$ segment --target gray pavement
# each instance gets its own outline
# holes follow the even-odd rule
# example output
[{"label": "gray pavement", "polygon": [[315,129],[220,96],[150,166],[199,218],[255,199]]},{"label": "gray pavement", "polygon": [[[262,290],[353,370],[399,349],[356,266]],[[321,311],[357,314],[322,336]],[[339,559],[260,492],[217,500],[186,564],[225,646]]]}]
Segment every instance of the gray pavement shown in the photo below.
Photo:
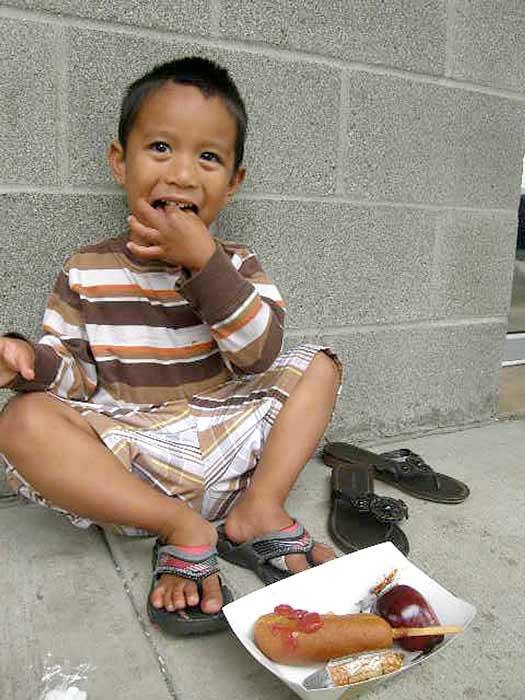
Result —
[{"label": "gray pavement", "polygon": [[[297,697],[255,661],[229,633],[199,638],[170,640],[149,625],[144,605],[150,584],[150,559],[152,540],[131,540],[73,528],[58,516],[31,505],[4,503],[0,510],[0,589],[3,593],[3,623],[0,628],[0,700],[40,700],[53,667],[66,673],[83,668],[87,677],[76,685],[87,692],[87,700],[223,700],[291,698]],[[477,606],[478,613],[471,627],[453,644],[431,660],[367,693],[372,700],[391,698],[473,700],[520,700],[525,697],[523,580],[525,576],[523,518],[525,511],[525,420],[496,423],[467,430],[400,439],[370,446],[374,449],[406,446],[423,455],[436,469],[468,482],[473,493],[463,505],[441,505],[413,499],[377,481],[376,492],[405,499],[411,516],[403,526],[411,545],[410,560],[449,590]],[[328,471],[317,457],[308,464],[289,499],[289,511],[304,521],[317,539],[327,539],[326,524],[329,508]],[[222,571],[238,597],[261,586],[252,573],[224,563]]]}]

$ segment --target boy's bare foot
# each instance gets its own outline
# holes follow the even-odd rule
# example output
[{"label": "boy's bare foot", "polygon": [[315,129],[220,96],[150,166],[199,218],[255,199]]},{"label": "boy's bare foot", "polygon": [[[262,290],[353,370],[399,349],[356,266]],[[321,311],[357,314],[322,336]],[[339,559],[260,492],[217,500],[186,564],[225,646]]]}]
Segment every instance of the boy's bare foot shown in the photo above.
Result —
[{"label": "boy's bare foot", "polygon": [[[204,579],[202,583],[202,601],[199,595],[197,584],[191,580],[172,575],[163,574],[151,595],[151,603],[156,608],[164,608],[171,612],[200,604],[201,609],[204,613],[213,614],[219,612],[222,607],[223,599],[218,575],[213,575]],[[166,544],[177,546],[197,546],[204,545],[215,546],[217,539],[216,529],[208,522],[193,512],[192,516],[196,515],[198,519],[194,517],[188,519],[192,521],[187,530],[181,532],[180,528],[173,532],[166,540]]]},{"label": "boy's bare foot", "polygon": [[[270,505],[259,500],[252,500],[245,496],[232,510],[228,515],[224,524],[224,530],[228,538],[234,543],[239,544],[279,529],[287,527],[293,523],[293,519],[278,505]],[[313,560],[319,564],[336,558],[336,551],[330,546],[315,542],[312,552]],[[286,564],[291,571],[298,572],[311,568],[304,554],[292,554],[285,557]]]}]

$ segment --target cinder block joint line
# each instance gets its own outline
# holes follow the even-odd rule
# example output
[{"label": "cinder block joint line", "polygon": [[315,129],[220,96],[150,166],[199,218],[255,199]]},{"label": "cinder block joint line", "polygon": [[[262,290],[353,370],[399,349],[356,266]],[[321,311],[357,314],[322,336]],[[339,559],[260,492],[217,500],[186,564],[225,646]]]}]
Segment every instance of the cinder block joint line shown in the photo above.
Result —
[{"label": "cinder block joint line", "polygon": [[336,192],[338,196],[344,194],[344,167],[346,150],[345,145],[347,128],[348,112],[348,72],[342,71],[341,76],[341,80],[339,100],[340,100],[338,118],[339,116],[339,128],[337,150]]},{"label": "cinder block joint line", "polygon": [[451,319],[429,320],[397,323],[365,324],[358,324],[350,326],[337,326],[318,328],[320,327],[293,328],[285,331],[285,338],[292,338],[300,337],[304,335],[325,336],[331,336],[336,337],[352,335],[359,333],[376,332],[386,332],[394,330],[404,331],[409,330],[441,328],[478,326],[491,325],[500,325],[505,328],[507,327],[507,316],[491,317],[456,319]]},{"label": "cinder block joint line", "polygon": [[210,33],[212,37],[218,38],[220,35],[220,20],[222,8],[222,0],[210,0]]},{"label": "cinder block joint line", "polygon": [[114,187],[108,186],[101,186],[79,187],[71,186],[66,183],[63,185],[54,187],[52,186],[36,186],[21,184],[0,184],[0,195],[9,194],[14,194],[27,195],[31,194],[48,195],[68,195],[68,194],[80,196],[84,195],[89,196],[125,196],[124,191],[116,185]]},{"label": "cinder block joint line", "polygon": [[[398,443],[402,440],[423,437],[428,437],[432,435],[449,434],[465,431],[467,429],[473,429],[487,426],[495,424],[491,418],[487,420],[480,420],[466,421],[454,426],[449,426],[421,427],[416,430],[408,431],[389,436],[381,435],[377,435],[372,438],[367,438],[363,440],[356,440],[355,443],[364,447],[376,447],[380,445],[388,445],[392,443]],[[321,455],[323,445],[319,450],[319,458]],[[509,420],[505,415],[502,420]],[[502,419],[498,417],[498,422]],[[521,418],[523,421],[523,414]]]},{"label": "cinder block joint line", "polygon": [[98,529],[100,536],[106,548],[110,558],[121,581],[125,592],[130,602],[131,606],[145,637],[153,652],[157,661],[160,673],[165,684],[170,697],[174,700],[180,700],[180,697],[175,690],[173,678],[167,668],[165,663],[149,630],[148,623],[144,620],[127,580],[109,542],[105,533],[102,529]]},{"label": "cinder block joint line", "polygon": [[[266,193],[241,193],[236,196],[236,201],[253,202],[267,201],[272,202],[338,204],[375,208],[379,207],[439,212],[446,211],[453,211],[476,214],[510,215],[515,216],[517,212],[518,200],[515,208],[483,208],[444,204],[431,205],[431,204],[382,200],[364,200],[334,195],[323,197],[312,195],[297,195]],[[124,192],[116,186],[96,186],[82,187],[65,185],[60,187],[46,186],[34,186],[22,184],[0,184],[0,196],[11,194],[28,195],[32,194],[45,195],[107,196],[124,197]]]},{"label": "cinder block joint line", "polygon": [[456,5],[456,0],[447,0],[446,13],[447,11],[446,28],[445,65],[444,70],[445,77],[450,77],[452,70],[452,62],[455,57],[456,45],[456,33],[455,35],[457,18]]},{"label": "cinder block joint line", "polygon": [[440,225],[439,217],[437,217],[436,225],[433,228],[434,234],[434,238],[432,246],[432,259],[430,285],[430,307],[437,310],[442,302],[441,298],[441,293],[439,284],[440,280],[440,275],[442,268],[442,247],[444,243],[444,227]]},{"label": "cinder block joint line", "polygon": [[381,63],[371,64],[355,61],[347,62],[317,53],[285,49],[277,49],[262,42],[235,40],[223,40],[206,35],[194,34],[180,34],[168,30],[154,29],[137,25],[120,25],[110,22],[73,16],[62,13],[58,16],[48,12],[25,10],[14,8],[0,7],[0,18],[23,19],[63,25],[81,29],[91,29],[110,33],[127,34],[137,37],[156,39],[160,41],[187,42],[189,38],[194,39],[205,48],[243,51],[289,62],[309,62],[341,70],[349,70],[402,78],[415,82],[419,82],[494,96],[525,103],[525,94],[464,81],[396,68]]},{"label": "cinder block joint line", "polygon": [[57,27],[55,62],[55,67],[57,78],[57,100],[56,107],[57,111],[56,128],[57,150],[57,158],[58,164],[57,171],[59,182],[63,185],[69,180],[69,164],[68,143],[69,139],[68,128],[69,119],[68,108],[68,73],[67,69],[68,65],[67,58],[68,49],[67,44],[67,33],[64,28]]},{"label": "cinder block joint line", "polygon": [[367,199],[363,200],[344,196],[334,196],[320,197],[313,195],[306,196],[264,193],[240,193],[235,199],[246,201],[276,201],[306,203],[310,202],[336,204],[346,204],[365,207],[383,207],[441,212],[442,211],[458,211],[468,213],[480,213],[509,214],[516,215],[518,203],[516,199],[516,207],[511,209],[503,208],[487,208],[469,207],[457,205],[441,204],[432,204],[398,201]]}]

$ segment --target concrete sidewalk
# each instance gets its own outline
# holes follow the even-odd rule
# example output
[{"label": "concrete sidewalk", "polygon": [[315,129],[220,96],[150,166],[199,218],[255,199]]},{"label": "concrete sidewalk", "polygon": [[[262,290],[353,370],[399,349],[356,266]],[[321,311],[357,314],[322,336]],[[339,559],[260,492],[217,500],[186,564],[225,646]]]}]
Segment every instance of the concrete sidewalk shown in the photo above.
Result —
[{"label": "concrete sidewalk", "polygon": [[[40,700],[46,676],[54,666],[66,671],[87,665],[87,681],[77,684],[88,692],[88,700],[245,700],[291,699],[297,697],[251,658],[230,633],[172,641],[151,627],[144,610],[150,582],[152,540],[125,540],[91,531],[79,532],[57,516],[32,505],[8,505],[5,500],[0,510],[0,588],[4,594],[3,623],[0,628],[0,700]],[[367,695],[374,700],[397,698],[424,700],[520,700],[525,697],[523,581],[525,577],[523,520],[525,513],[525,421],[508,421],[472,429],[372,445],[372,449],[406,446],[423,455],[435,469],[466,481],[473,492],[463,505],[446,506],[414,499],[377,482],[376,492],[405,499],[411,516],[403,526],[411,545],[410,559],[442,585],[477,606],[478,615],[466,633],[434,659],[386,683]],[[318,458],[309,463],[290,497],[289,511],[304,522],[316,538],[329,541],[325,526],[329,510],[329,472]],[[223,562],[222,570],[237,597],[260,587],[258,579],[249,572]]]}]

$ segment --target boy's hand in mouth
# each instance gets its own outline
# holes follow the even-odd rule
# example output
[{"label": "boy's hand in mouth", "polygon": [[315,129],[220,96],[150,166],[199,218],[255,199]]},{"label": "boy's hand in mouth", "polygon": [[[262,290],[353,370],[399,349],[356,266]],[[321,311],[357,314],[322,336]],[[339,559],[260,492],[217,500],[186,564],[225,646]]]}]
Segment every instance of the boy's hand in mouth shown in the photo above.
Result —
[{"label": "boy's hand in mouth", "polygon": [[204,267],[215,251],[216,245],[208,229],[198,215],[198,206],[188,201],[165,199],[157,199],[150,203],[141,198],[137,201],[134,211],[128,219],[130,232],[127,248],[138,258],[144,260],[160,260],[172,265],[187,268],[194,274]]}]

